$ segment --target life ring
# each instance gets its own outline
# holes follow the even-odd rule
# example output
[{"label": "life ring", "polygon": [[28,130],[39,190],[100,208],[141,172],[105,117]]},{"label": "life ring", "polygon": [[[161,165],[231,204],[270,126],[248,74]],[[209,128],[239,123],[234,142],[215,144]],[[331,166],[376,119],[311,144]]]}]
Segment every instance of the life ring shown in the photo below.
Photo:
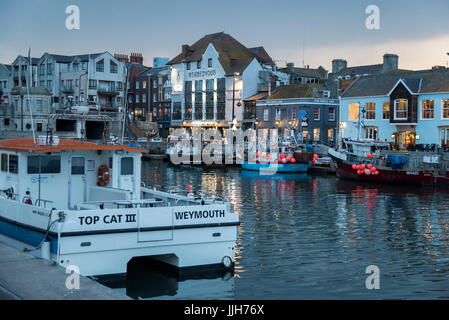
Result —
[{"label": "life ring", "polygon": [[24,198],[23,203],[25,204],[32,205],[32,201],[31,198]]},{"label": "life ring", "polygon": [[98,178],[97,185],[102,186],[106,186],[109,182],[109,170],[107,166],[105,165],[101,165],[98,170]]}]

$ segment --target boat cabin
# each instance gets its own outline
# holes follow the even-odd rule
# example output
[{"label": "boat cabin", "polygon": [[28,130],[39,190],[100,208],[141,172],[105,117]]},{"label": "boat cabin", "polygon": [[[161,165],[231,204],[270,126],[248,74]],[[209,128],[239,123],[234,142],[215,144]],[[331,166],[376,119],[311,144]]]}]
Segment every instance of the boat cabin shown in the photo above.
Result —
[{"label": "boat cabin", "polygon": [[79,205],[84,202],[116,199],[131,200],[139,200],[141,192],[141,174],[140,170],[141,152],[146,152],[146,150],[125,145],[101,145],[90,142],[59,139],[53,136],[51,141],[45,137],[40,137],[36,141],[29,139],[0,140],[0,159],[1,163],[0,178],[0,190],[4,191],[10,189],[11,197],[21,201],[28,201],[36,205],[48,208],[69,209],[79,209]]}]

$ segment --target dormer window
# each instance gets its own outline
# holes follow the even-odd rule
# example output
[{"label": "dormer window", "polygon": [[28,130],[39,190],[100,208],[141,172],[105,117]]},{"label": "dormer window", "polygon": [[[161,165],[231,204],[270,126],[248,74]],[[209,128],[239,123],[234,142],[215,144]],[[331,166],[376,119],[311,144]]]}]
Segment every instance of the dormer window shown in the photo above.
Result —
[{"label": "dormer window", "polygon": [[394,102],[394,120],[407,120],[408,108],[408,100],[404,99],[396,99]]},{"label": "dormer window", "polygon": [[208,61],[208,67],[211,68],[212,66],[212,58],[209,58]]}]

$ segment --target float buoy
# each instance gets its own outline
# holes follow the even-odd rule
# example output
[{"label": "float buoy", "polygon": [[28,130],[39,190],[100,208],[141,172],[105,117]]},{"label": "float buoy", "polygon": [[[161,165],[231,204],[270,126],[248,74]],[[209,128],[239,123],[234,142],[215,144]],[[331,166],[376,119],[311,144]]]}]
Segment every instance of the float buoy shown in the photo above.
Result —
[{"label": "float buoy", "polygon": [[97,185],[102,186],[106,186],[109,182],[109,170],[107,166],[105,165],[101,165],[98,169],[98,178]]}]

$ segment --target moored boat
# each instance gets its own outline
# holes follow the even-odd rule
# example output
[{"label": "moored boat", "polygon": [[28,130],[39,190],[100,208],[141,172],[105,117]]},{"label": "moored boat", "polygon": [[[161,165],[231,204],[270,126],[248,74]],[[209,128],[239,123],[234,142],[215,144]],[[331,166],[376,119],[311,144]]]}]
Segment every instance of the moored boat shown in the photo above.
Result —
[{"label": "moored boat", "polygon": [[102,145],[83,141],[59,139],[53,136],[30,139],[0,140],[0,157],[1,161],[0,186],[0,233],[40,248],[49,247],[48,257],[61,266],[77,266],[82,275],[100,275],[126,272],[128,262],[134,257],[150,257],[182,269],[191,268],[233,268],[234,250],[239,220],[230,203],[216,195],[200,197],[170,193],[142,186],[141,179],[141,153],[148,150],[122,145]]},{"label": "moored boat", "polygon": [[430,185],[445,184],[449,185],[449,153],[438,151],[433,152],[413,151],[396,151],[391,149],[391,143],[371,140],[356,140],[344,139],[344,148],[341,150],[329,149],[329,153],[336,166],[336,174],[339,178],[366,181],[391,183],[421,185]]}]

